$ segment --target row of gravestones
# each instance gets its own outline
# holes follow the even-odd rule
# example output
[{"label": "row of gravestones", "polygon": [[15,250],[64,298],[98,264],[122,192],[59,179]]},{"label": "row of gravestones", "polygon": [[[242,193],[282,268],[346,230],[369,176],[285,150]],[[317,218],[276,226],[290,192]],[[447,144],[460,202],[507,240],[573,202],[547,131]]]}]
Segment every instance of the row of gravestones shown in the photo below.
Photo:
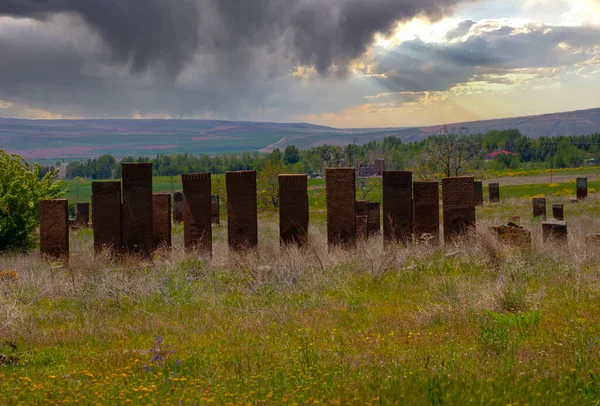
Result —
[{"label": "row of gravestones", "polygon": [[[123,251],[149,256],[154,248],[162,244],[171,245],[171,197],[167,194],[152,194],[152,163],[123,163],[121,181],[92,182],[92,202],[95,252],[110,249],[117,253]],[[435,182],[412,182],[412,171],[383,171],[383,227],[385,243],[409,243],[414,238],[439,243],[439,184]],[[355,173],[354,168],[335,168],[326,170],[327,219],[327,236],[329,245],[354,245],[358,237],[366,238],[380,231],[379,203],[356,202]],[[258,244],[257,222],[256,174],[253,170],[226,173],[228,224],[228,244],[233,249],[253,248]],[[212,252],[212,224],[215,217],[210,173],[182,174],[184,242],[186,248],[193,248],[208,253]],[[307,183],[307,175],[279,175],[280,208],[280,239],[282,244],[294,243],[300,245],[307,241],[309,221]],[[478,183],[471,176],[442,179],[444,241],[449,242],[475,226],[475,206],[478,202]],[[61,199],[40,201],[40,244],[42,253],[56,256],[69,255],[67,200]]]}]

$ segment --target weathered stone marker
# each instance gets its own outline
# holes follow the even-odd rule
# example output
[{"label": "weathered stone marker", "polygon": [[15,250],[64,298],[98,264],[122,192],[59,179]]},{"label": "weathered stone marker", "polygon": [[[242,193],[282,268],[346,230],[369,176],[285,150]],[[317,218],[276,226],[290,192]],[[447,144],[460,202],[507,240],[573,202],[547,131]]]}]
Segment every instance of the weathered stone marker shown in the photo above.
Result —
[{"label": "weathered stone marker", "polygon": [[376,159],[375,160],[375,170],[376,176],[382,176],[384,171],[385,171],[385,160],[380,158]]},{"label": "weathered stone marker", "polygon": [[220,199],[218,194],[213,194],[211,200],[212,198],[211,205],[211,220],[212,224],[219,225],[220,225]]},{"label": "weathered stone marker", "polygon": [[153,214],[152,218],[153,222],[153,245],[154,249],[158,248],[162,246],[167,247],[171,247],[171,195],[163,193],[161,194],[153,194],[152,199],[152,206]]},{"label": "weathered stone marker", "polygon": [[414,202],[414,230],[415,240],[421,242],[429,242],[433,244],[439,244],[440,217],[439,210],[439,182],[413,182]]},{"label": "weathered stone marker", "polygon": [[577,191],[577,199],[580,200],[587,198],[588,194],[587,178],[578,178],[576,179]]},{"label": "weathered stone marker", "polygon": [[356,246],[356,234],[355,171],[353,168],[328,168],[326,171],[326,193],[327,215],[327,234],[329,246],[336,245]]},{"label": "weathered stone marker", "polygon": [[533,218],[537,218],[541,217],[544,221],[546,218],[546,199],[544,198],[533,198],[532,200],[533,212]]},{"label": "weathered stone marker", "polygon": [[183,193],[178,191],[179,192],[174,192],[173,197],[173,221],[176,223],[180,223],[184,221],[184,197]]},{"label": "weathered stone marker", "polygon": [[227,205],[228,219],[228,242],[231,249],[240,250],[255,248],[258,244],[257,203],[256,180],[256,171],[239,171],[237,172],[226,172]]},{"label": "weathered stone marker", "polygon": [[489,193],[489,201],[495,203],[500,202],[500,188],[499,183],[491,183],[488,185]]},{"label": "weathered stone marker", "polygon": [[286,175],[278,175],[279,193],[279,218],[280,240],[281,245],[295,244],[299,246],[305,245],[308,240],[309,210],[308,206],[307,175]]},{"label": "weathered stone marker", "polygon": [[92,182],[92,212],[95,254],[99,254],[104,250],[112,251],[113,255],[121,252],[122,244],[121,185],[121,181],[102,181],[98,182]]},{"label": "weathered stone marker", "polygon": [[80,226],[87,227],[89,226],[89,222],[90,206],[88,202],[83,202],[85,203],[77,203],[76,206],[76,224]]},{"label": "weathered stone marker", "polygon": [[362,216],[367,215],[367,204],[370,202],[366,201],[356,201],[356,216]]},{"label": "weathered stone marker", "polygon": [[381,230],[380,209],[380,202],[368,202],[367,205],[368,227],[368,236],[370,237],[375,236],[379,234]]},{"label": "weathered stone marker", "polygon": [[505,244],[514,247],[524,249],[531,249],[531,232],[524,229],[523,228],[511,223],[512,224],[494,227],[490,227],[490,231],[495,232],[499,240]]},{"label": "weathered stone marker", "polygon": [[383,171],[383,219],[384,243],[399,243],[406,244],[412,242],[413,222],[412,211],[412,172],[406,171]]},{"label": "weathered stone marker", "polygon": [[152,204],[152,163],[122,163],[123,192],[122,227],[122,238],[125,251],[139,254],[143,256],[150,257],[153,249]]},{"label": "weathered stone marker", "polygon": [[211,173],[194,173],[192,174],[182,174],[182,180],[184,199],[184,244],[187,249],[197,249],[205,253],[212,254],[212,214]]},{"label": "weathered stone marker", "polygon": [[356,231],[357,239],[362,240],[367,240],[368,238],[368,216],[366,215],[358,215],[360,216],[356,216]]},{"label": "weathered stone marker", "polygon": [[553,204],[552,207],[553,214],[553,218],[558,221],[564,221],[564,205],[562,204]]},{"label": "weathered stone marker", "polygon": [[69,236],[68,213],[68,199],[56,199],[54,200],[40,200],[39,204],[40,224],[40,251],[42,255],[59,258],[62,257],[68,257],[69,253]]},{"label": "weathered stone marker", "polygon": [[468,234],[470,230],[474,229],[476,225],[476,214],[474,200],[474,177],[456,177],[454,178],[444,178],[442,181],[443,216],[444,241],[449,244],[458,237],[464,236]]},{"label": "weathered stone marker", "polygon": [[542,224],[543,240],[544,244],[549,241],[564,244],[568,244],[568,237],[567,222],[543,222]]},{"label": "weathered stone marker", "polygon": [[476,206],[480,206],[484,204],[483,195],[483,182],[481,181],[475,181],[474,184],[474,192],[475,204]]}]

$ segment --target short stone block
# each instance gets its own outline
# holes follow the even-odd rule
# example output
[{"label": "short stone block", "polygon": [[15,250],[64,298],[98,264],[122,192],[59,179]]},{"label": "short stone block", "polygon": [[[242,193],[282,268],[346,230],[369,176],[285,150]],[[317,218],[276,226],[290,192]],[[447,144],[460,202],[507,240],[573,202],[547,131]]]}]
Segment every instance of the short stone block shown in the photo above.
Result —
[{"label": "short stone block", "polygon": [[366,215],[359,215],[361,216],[356,216],[356,231],[357,239],[362,240],[367,240],[368,238],[368,216]]},{"label": "short stone block", "polygon": [[588,191],[587,178],[577,178],[576,180],[577,192],[577,199],[580,200],[587,198],[588,195]]},{"label": "short stone block", "polygon": [[90,205],[87,201],[83,203],[77,203],[76,206],[76,224],[83,227],[88,227],[89,225]]},{"label": "short stone block", "polygon": [[543,242],[545,243],[549,241],[561,244],[568,244],[568,237],[567,222],[542,222]]},{"label": "short stone block", "polygon": [[483,195],[483,181],[475,181],[474,184],[474,188],[475,204],[476,206],[480,206],[484,204]]},{"label": "short stone block", "polygon": [[535,218],[539,218],[541,217],[544,221],[546,218],[546,199],[544,198],[533,198],[532,200],[533,212],[533,217]]},{"label": "short stone block", "polygon": [[564,205],[562,204],[553,204],[552,207],[553,214],[553,218],[558,221],[564,221]]},{"label": "short stone block", "polygon": [[153,200],[152,204],[153,214],[153,241],[154,249],[161,247],[171,247],[171,195],[163,193],[161,194],[153,194]]},{"label": "short stone block", "polygon": [[489,197],[489,201],[493,203],[497,203],[500,202],[500,188],[499,183],[490,183],[488,186]]},{"label": "short stone block", "polygon": [[183,193],[178,191],[173,193],[173,221],[176,223],[180,223],[184,221],[184,197]]}]

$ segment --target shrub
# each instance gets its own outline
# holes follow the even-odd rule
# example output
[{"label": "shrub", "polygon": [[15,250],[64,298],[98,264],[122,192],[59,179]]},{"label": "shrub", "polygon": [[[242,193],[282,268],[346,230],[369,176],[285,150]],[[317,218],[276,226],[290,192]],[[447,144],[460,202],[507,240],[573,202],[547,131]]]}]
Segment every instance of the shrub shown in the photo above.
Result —
[{"label": "shrub", "polygon": [[27,250],[33,246],[31,235],[39,223],[39,214],[38,203],[40,199],[50,199],[59,197],[65,192],[64,181],[57,180],[58,170],[50,171],[40,179],[40,168],[38,164],[31,165],[19,155],[13,154],[0,150],[0,251],[13,250]]}]

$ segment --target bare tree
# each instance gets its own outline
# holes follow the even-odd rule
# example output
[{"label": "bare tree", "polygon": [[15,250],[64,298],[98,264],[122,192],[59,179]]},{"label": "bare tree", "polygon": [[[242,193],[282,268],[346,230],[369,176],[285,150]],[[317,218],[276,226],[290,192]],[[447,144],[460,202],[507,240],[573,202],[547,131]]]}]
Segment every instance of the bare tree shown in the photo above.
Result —
[{"label": "bare tree", "polygon": [[430,138],[427,147],[427,158],[447,177],[458,176],[464,172],[466,164],[475,154],[473,146],[469,144],[468,137],[468,129],[464,127],[457,129],[444,126],[438,136]]}]

